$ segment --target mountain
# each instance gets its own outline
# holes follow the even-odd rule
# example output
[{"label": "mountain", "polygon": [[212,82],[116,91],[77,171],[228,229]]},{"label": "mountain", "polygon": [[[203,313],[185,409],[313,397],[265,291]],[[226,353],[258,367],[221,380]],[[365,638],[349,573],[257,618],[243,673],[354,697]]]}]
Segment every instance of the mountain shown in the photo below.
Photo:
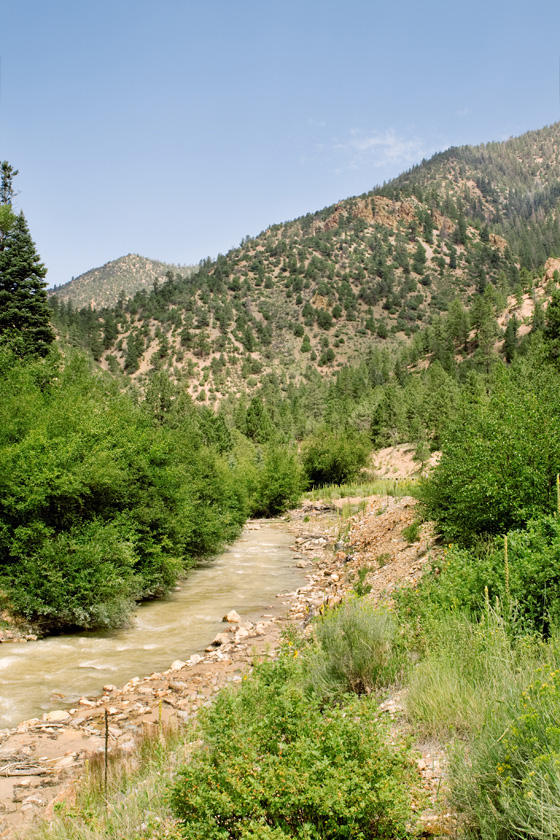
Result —
[{"label": "mountain", "polygon": [[146,258],[135,254],[130,254],[107,263],[100,267],[89,270],[65,284],[49,290],[49,295],[56,295],[60,301],[71,302],[74,308],[90,307],[97,309],[116,305],[119,297],[128,298],[141,289],[151,289],[155,282],[164,281],[169,273],[173,274],[179,271],[188,276],[197,269],[191,266],[178,266]]},{"label": "mountain", "polygon": [[[521,300],[532,288],[536,270],[548,257],[560,254],[559,203],[560,193],[560,124],[502,142],[449,149],[378,189],[284,224],[276,224],[217,259],[204,261],[196,274],[173,273],[157,290],[140,289],[125,305],[72,317],[63,306],[57,315],[60,331],[72,329],[105,367],[141,380],[163,367],[202,401],[213,401],[225,395],[251,391],[270,374],[283,384],[300,381],[313,369],[328,375],[377,353],[380,365],[388,364],[398,344],[418,333],[418,346],[433,342],[447,316],[456,322],[454,337],[467,348],[468,333],[482,316],[479,304],[484,298],[497,316],[513,294]],[[471,317],[463,307],[478,309]]]}]

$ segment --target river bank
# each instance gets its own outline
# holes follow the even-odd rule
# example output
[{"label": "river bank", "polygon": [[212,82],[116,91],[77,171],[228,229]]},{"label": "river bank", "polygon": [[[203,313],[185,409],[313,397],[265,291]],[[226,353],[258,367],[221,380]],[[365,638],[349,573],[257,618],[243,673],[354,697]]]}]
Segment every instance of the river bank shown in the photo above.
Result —
[{"label": "river bank", "polygon": [[[414,545],[402,537],[402,530],[415,519],[413,498],[373,497],[361,503],[363,509],[351,517],[340,517],[341,506],[354,503],[358,508],[358,500],[338,500],[335,504],[309,503],[290,513],[282,525],[293,534],[293,566],[305,571],[307,582],[289,593],[279,593],[273,609],[262,613],[258,621],[231,614],[212,643],[186,661],[176,660],[167,670],[131,680],[119,688],[107,682],[100,697],[83,696],[72,710],[57,709],[0,733],[0,837],[12,837],[22,832],[39,816],[50,817],[58,802],[71,800],[75,782],[80,778],[86,759],[104,751],[107,720],[108,746],[112,754],[132,755],[138,736],[153,727],[175,720],[188,720],[226,684],[241,680],[245,671],[259,658],[276,655],[283,628],[289,625],[302,629],[309,626],[310,617],[324,606],[338,603],[359,583],[370,588],[369,597],[376,601],[387,600],[397,583],[417,580],[428,557],[434,539],[428,526]],[[427,751],[419,768],[429,786],[439,784],[439,770]],[[387,714],[399,714],[398,696],[383,704]]]}]

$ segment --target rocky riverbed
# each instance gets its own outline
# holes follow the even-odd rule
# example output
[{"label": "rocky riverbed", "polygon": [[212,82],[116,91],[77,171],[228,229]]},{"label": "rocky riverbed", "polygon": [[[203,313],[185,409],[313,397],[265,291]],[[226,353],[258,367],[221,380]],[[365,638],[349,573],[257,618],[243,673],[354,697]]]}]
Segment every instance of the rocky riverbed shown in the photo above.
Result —
[{"label": "rocky riverbed", "polygon": [[[263,613],[259,621],[248,621],[234,612],[236,604],[224,619],[223,629],[206,649],[184,661],[176,660],[167,670],[144,677],[136,677],[120,687],[109,684],[100,687],[99,696],[83,696],[72,710],[55,710],[0,732],[0,838],[23,836],[34,819],[51,814],[57,802],[70,800],[87,758],[104,751],[107,731],[109,751],[124,756],[134,753],[136,740],[145,730],[174,719],[187,720],[202,706],[209,704],[216,693],[228,683],[240,681],[244,672],[259,658],[276,656],[283,628],[290,624],[310,633],[310,618],[324,606],[338,604],[357,584],[360,568],[361,585],[371,587],[368,596],[377,602],[390,600],[394,587],[406,582],[414,584],[435,547],[431,526],[423,525],[417,541],[409,544],[401,532],[416,519],[414,498],[372,497],[366,500],[339,500],[333,503],[309,502],[288,515],[283,525],[294,534],[294,565],[306,570],[307,583],[292,592],[278,594],[275,608]],[[417,766],[433,798],[441,782],[442,755],[424,744]],[[380,708],[393,717],[394,735],[403,732],[401,696],[389,698]],[[424,814],[427,829],[435,831],[440,819],[436,812]],[[341,517],[341,509],[360,502],[362,509],[352,516]],[[247,527],[259,528],[257,522]]]}]

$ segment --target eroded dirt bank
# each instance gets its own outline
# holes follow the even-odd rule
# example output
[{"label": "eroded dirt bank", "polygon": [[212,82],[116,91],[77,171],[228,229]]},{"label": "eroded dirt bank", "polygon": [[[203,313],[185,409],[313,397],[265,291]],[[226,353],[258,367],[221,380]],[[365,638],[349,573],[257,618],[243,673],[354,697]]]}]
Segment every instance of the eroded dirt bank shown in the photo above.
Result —
[{"label": "eroded dirt bank", "polygon": [[[241,680],[244,671],[259,657],[275,656],[283,629],[288,623],[300,628],[308,627],[310,617],[325,604],[338,604],[357,583],[359,569],[364,569],[361,584],[372,587],[368,597],[377,602],[388,600],[396,585],[417,580],[434,547],[431,526],[423,525],[417,542],[407,543],[401,531],[415,519],[414,498],[372,497],[365,501],[365,509],[346,519],[340,515],[342,506],[360,500],[339,500],[331,504],[307,503],[289,514],[282,526],[292,531],[294,564],[305,571],[307,582],[291,593],[278,593],[274,609],[264,613],[256,623],[231,614],[212,644],[185,662],[176,660],[167,671],[140,678],[136,677],[123,686],[100,685],[101,695],[82,697],[75,709],[54,711],[0,732],[0,838],[23,836],[34,818],[51,814],[56,802],[71,799],[87,758],[105,750],[105,721],[107,713],[110,752],[130,755],[135,750],[135,739],[146,729],[175,718],[186,720],[228,683]],[[418,766],[428,788],[435,790],[440,781],[439,759],[425,749]],[[383,710],[398,717],[400,707],[398,694],[384,703]],[[259,528],[256,523],[247,527]]]}]

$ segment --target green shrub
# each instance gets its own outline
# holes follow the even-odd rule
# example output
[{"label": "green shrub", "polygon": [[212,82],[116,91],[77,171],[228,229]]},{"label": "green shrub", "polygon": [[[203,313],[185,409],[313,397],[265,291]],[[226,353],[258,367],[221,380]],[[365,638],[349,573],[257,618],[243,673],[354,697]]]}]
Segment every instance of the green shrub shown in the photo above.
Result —
[{"label": "green shrub", "polygon": [[401,606],[422,621],[430,615],[443,615],[448,612],[469,614],[479,617],[484,614],[486,598],[493,605],[497,599],[518,627],[533,632],[549,632],[551,624],[560,620],[560,520],[555,516],[549,515],[530,520],[525,529],[511,531],[507,534],[508,560],[506,568],[504,537],[478,543],[468,550],[450,544],[443,556],[423,578],[416,592],[404,592],[400,599]]},{"label": "green shrub", "polygon": [[421,524],[421,520],[415,520],[403,529],[402,533],[404,537],[408,543],[413,543],[418,541],[420,533]]},{"label": "green shrub", "polygon": [[357,581],[353,585],[353,589],[356,594],[360,597],[369,594],[373,586],[369,584],[365,584],[365,580],[371,568],[370,566],[365,566],[358,569]]},{"label": "green shrub", "polygon": [[406,752],[400,747],[389,747],[374,705],[365,699],[351,699],[344,707],[322,711],[299,687],[294,656],[285,655],[278,663],[262,665],[235,691],[223,691],[202,718],[189,763],[181,770],[172,795],[172,804],[182,823],[182,835],[189,840],[224,840],[230,838],[323,840],[349,838],[388,838],[405,837],[412,783]]},{"label": "green shrub", "polygon": [[465,393],[462,407],[443,444],[441,461],[424,485],[423,494],[430,516],[437,519],[445,536],[468,544],[478,534],[498,534],[522,527],[531,518],[554,510],[556,506],[556,475],[560,470],[560,392],[555,372],[537,359],[534,363],[522,358],[507,369],[499,369],[490,396]]},{"label": "green shrub", "polygon": [[271,444],[264,448],[263,459],[260,465],[255,493],[252,502],[252,514],[256,516],[274,516],[297,504],[303,488],[303,480],[302,469],[294,448]]},{"label": "green shrub", "polygon": [[353,692],[358,694],[369,693],[394,681],[402,668],[402,646],[397,633],[397,623],[389,612],[377,609],[367,601],[357,598],[347,601],[335,609],[327,611],[317,622],[315,628],[317,645],[308,653],[306,679],[308,687],[323,698],[339,697],[346,692]]},{"label": "green shrub", "polygon": [[302,448],[302,462],[309,482],[313,487],[328,484],[339,484],[353,480],[358,474],[367,461],[370,450],[370,443],[367,437],[350,431],[333,431],[327,428],[322,428],[312,437],[304,441]]},{"label": "green shrub", "polygon": [[237,534],[248,510],[244,484],[236,480],[235,472],[216,451],[202,445],[201,438],[189,415],[175,417],[175,426],[159,424],[155,415],[120,393],[106,377],[91,370],[83,357],[69,357],[64,367],[53,368],[50,362],[29,364],[11,361],[3,353],[0,357],[0,586],[7,606],[37,623],[44,630],[59,630],[71,626],[92,628],[114,626],[124,621],[135,600],[161,594],[171,587],[180,571],[189,567],[197,556],[212,553]]},{"label": "green shrub", "polygon": [[467,832],[470,836],[500,840],[519,838],[551,840],[560,836],[560,680],[560,671],[556,668],[541,668],[528,686],[507,697],[488,714],[483,726],[468,749],[458,750],[451,764],[450,782],[452,802],[464,816]]},{"label": "green shrub", "polygon": [[118,527],[117,523],[104,524],[91,522],[70,532],[55,535],[39,523],[26,528],[19,528],[12,549],[13,562],[5,569],[3,581],[8,593],[7,600],[12,611],[39,625],[54,623],[60,628],[84,627],[112,627],[123,623],[131,609],[135,598],[139,596],[139,587],[134,575],[134,567],[138,560],[134,544],[126,530]]}]

